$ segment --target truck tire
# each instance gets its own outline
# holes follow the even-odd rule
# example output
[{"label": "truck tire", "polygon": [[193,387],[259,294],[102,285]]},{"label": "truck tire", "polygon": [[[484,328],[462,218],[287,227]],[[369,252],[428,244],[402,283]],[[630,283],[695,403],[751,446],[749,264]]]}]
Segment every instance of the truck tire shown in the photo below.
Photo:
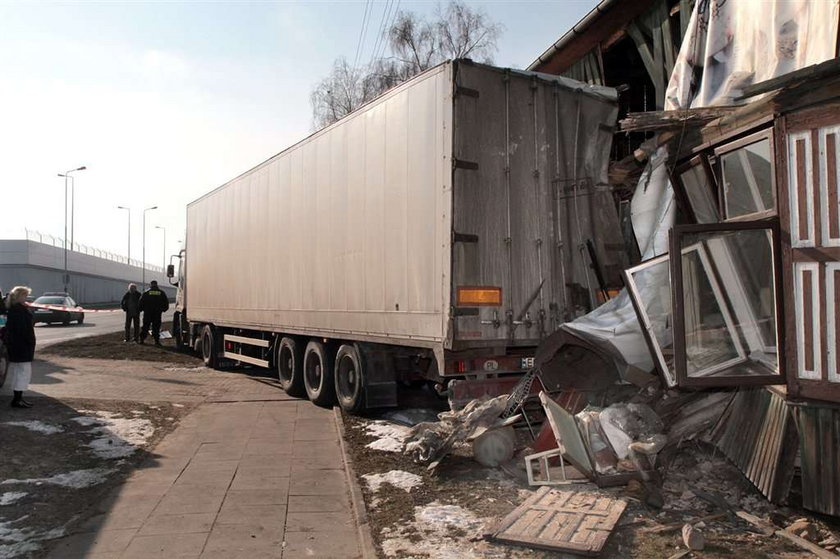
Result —
[{"label": "truck tire", "polygon": [[205,367],[216,369],[219,367],[218,350],[216,340],[216,333],[212,326],[208,324],[203,327],[201,338],[201,351]]},{"label": "truck tire", "polygon": [[335,398],[334,375],[331,356],[322,343],[311,339],[306,347],[303,363],[303,376],[306,392],[312,402],[323,407],[328,407],[332,405]]},{"label": "truck tire", "polygon": [[357,413],[365,409],[365,377],[361,357],[355,345],[346,344],[340,346],[336,354],[334,378],[335,382],[335,392],[337,401],[343,410],[352,413]]},{"label": "truck tire", "polygon": [[279,382],[281,386],[288,395],[295,397],[306,397],[307,393],[304,383],[303,364],[304,360],[303,349],[294,338],[285,337],[280,340],[277,351],[277,370]]}]

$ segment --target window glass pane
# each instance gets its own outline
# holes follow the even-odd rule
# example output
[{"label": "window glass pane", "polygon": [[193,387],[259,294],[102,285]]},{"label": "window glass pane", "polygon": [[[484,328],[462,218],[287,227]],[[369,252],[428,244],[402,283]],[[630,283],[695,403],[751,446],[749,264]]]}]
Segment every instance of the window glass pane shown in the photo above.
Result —
[{"label": "window glass pane", "polygon": [[681,237],[682,309],[685,327],[686,371],[688,377],[774,375],[779,375],[776,334],[776,304],[775,267],[771,230],[762,228],[685,234]]},{"label": "window glass pane", "polygon": [[725,209],[727,218],[732,218],[772,209],[774,208],[772,169],[770,161],[770,140],[766,138],[760,141],[721,156]]},{"label": "window glass pane", "polygon": [[681,181],[695,217],[697,223],[714,223],[719,221],[716,203],[714,201],[712,188],[709,182],[709,178],[703,166],[698,164],[683,172],[680,176]]},{"label": "window glass pane", "polygon": [[671,293],[669,259],[666,255],[643,263],[627,271],[629,294],[633,297],[640,321],[645,329],[659,370],[663,373],[664,379],[668,386],[676,386],[676,377],[674,366]]}]

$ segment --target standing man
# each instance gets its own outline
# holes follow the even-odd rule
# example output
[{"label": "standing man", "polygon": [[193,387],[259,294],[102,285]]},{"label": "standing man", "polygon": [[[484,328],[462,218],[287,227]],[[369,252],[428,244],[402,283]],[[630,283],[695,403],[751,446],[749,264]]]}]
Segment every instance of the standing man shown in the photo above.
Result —
[{"label": "standing man", "polygon": [[[121,302],[121,307],[125,314],[125,334],[124,343],[129,343],[130,341],[139,342],[140,338],[140,302],[141,294],[137,289],[136,284],[130,283],[127,291],[124,295]],[[132,323],[134,328],[134,337],[131,336],[131,329]]]},{"label": "standing man", "polygon": [[143,344],[148,332],[150,325],[155,345],[160,346],[160,335],[161,317],[162,313],[167,311],[169,307],[168,297],[158,286],[157,281],[150,281],[150,288],[143,293],[139,301],[139,307],[143,314],[143,324],[139,343]]}]

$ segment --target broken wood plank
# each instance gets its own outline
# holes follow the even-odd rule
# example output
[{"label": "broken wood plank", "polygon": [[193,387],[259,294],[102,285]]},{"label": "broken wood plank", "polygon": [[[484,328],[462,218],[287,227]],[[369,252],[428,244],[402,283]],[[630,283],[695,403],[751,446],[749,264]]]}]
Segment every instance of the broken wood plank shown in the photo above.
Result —
[{"label": "broken wood plank", "polygon": [[767,522],[744,511],[736,511],[738,517],[759,528],[762,532],[766,534],[768,530],[777,536],[787,539],[801,548],[809,551],[822,559],[840,559],[840,556],[786,530],[777,529]]},{"label": "broken wood plank", "polygon": [[[645,533],[658,533],[658,534],[681,530],[687,521],[679,521],[681,522],[676,522],[652,527],[641,531]],[[726,513],[715,513],[717,514],[708,515],[697,518],[690,521],[691,524],[695,524],[701,522],[710,522],[720,520],[725,518],[729,515]]]},{"label": "broken wood plank", "polygon": [[698,127],[719,118],[733,113],[739,107],[729,106],[722,107],[708,107],[687,109],[630,113],[619,122],[621,130],[627,132],[638,131],[665,130],[686,127]]}]

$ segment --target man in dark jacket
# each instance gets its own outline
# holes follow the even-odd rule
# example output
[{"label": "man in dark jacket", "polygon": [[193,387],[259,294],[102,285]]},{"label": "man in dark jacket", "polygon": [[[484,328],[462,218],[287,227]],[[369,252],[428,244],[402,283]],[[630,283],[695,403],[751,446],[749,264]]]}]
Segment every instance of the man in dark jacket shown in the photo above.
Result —
[{"label": "man in dark jacket", "polygon": [[162,313],[167,311],[169,307],[168,297],[158,286],[157,281],[150,281],[150,288],[143,293],[139,301],[139,307],[143,314],[143,324],[139,343],[143,344],[147,334],[150,326],[155,345],[161,346],[159,338],[160,334],[161,318]]},{"label": "man in dark jacket", "polygon": [[[139,342],[140,336],[140,303],[141,294],[134,283],[128,285],[128,290],[124,295],[121,302],[121,307],[125,314],[125,335],[124,342],[127,343],[131,341]],[[131,336],[131,329],[132,323],[134,328],[134,337]]]}]

